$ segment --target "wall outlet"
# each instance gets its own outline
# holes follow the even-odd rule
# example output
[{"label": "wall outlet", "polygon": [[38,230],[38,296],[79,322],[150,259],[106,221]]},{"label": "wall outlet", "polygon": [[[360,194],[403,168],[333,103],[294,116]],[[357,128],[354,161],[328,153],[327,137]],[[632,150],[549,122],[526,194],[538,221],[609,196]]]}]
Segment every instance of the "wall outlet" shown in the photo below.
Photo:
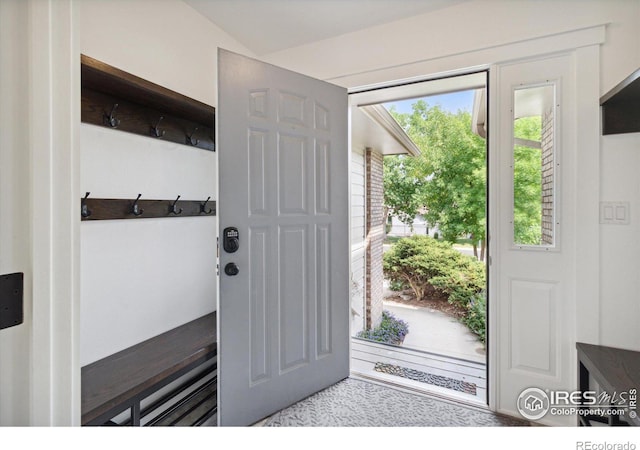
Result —
[{"label": "wall outlet", "polygon": [[630,202],[600,202],[600,224],[611,224],[628,225],[630,222]]}]

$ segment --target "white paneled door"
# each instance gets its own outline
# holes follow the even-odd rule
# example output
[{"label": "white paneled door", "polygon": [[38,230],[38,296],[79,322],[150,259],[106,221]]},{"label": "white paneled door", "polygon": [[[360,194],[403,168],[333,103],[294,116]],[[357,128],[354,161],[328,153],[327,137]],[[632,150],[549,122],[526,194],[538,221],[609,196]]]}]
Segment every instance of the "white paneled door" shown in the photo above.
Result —
[{"label": "white paneled door", "polygon": [[[497,410],[518,416],[518,398],[525,389],[535,387],[547,392],[553,390],[569,390],[575,388],[575,337],[576,173],[577,150],[576,145],[575,75],[571,54],[532,61],[501,65],[497,69],[497,155],[493,160],[497,166],[498,178],[492,186],[497,200],[497,251],[492,256],[497,294],[495,334],[498,359],[497,372]],[[573,424],[574,418],[547,415],[540,421],[551,424]]]},{"label": "white paneled door", "polygon": [[347,93],[345,89],[220,49],[219,53],[218,150],[219,154],[220,290],[218,313],[219,346],[218,367],[218,415],[220,425],[249,425],[348,376],[349,370],[349,267],[348,210],[349,154],[347,142]]}]

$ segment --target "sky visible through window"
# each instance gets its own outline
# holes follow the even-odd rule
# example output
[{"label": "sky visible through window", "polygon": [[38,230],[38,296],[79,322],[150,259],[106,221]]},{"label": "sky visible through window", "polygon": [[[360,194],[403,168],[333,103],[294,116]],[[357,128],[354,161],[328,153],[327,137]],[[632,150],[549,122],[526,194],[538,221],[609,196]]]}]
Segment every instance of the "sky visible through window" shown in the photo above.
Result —
[{"label": "sky visible through window", "polygon": [[[443,110],[455,113],[459,110],[471,112],[473,104],[474,94],[475,90],[467,90],[458,92],[436,95],[422,98],[427,102],[429,106],[439,105]],[[412,99],[384,103],[384,107],[389,110],[393,104],[397,112],[412,114],[412,106],[419,98],[414,98]]]}]

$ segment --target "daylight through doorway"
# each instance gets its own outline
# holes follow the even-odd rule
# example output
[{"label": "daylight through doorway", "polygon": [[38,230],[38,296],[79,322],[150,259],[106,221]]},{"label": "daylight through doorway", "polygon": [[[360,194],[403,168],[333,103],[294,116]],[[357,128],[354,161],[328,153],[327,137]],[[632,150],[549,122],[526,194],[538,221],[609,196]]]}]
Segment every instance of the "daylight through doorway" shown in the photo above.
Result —
[{"label": "daylight through doorway", "polygon": [[487,145],[486,120],[487,116],[486,71],[467,75],[351,94],[352,141],[352,371],[389,382],[483,404],[487,403],[486,315]]}]

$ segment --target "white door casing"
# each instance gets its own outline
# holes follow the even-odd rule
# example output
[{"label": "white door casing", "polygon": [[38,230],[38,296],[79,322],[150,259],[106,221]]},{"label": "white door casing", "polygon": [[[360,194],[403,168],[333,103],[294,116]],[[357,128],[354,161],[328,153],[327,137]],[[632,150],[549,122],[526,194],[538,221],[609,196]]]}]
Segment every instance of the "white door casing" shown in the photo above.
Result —
[{"label": "white door casing", "polygon": [[[218,150],[219,154],[220,290],[218,313],[218,415],[220,425],[247,425],[349,376],[349,234],[348,230],[349,154],[347,136],[347,94],[345,89],[223,50],[219,50]],[[225,227],[237,227],[240,247],[235,253],[224,252],[223,246]],[[240,271],[234,277],[224,273],[228,263],[235,263]]]},{"label": "white door casing", "polygon": [[[521,391],[531,387],[552,390],[569,390],[575,388],[575,340],[576,280],[575,273],[576,239],[576,175],[573,169],[577,163],[576,134],[576,102],[574,60],[570,54],[529,61],[505,64],[496,67],[497,75],[496,99],[497,117],[495,154],[491,156],[497,167],[497,177],[491,178],[497,204],[497,212],[495,233],[496,251],[492,256],[494,267],[492,280],[497,294],[491,307],[496,309],[495,349],[497,354],[497,411],[518,416],[516,403]],[[539,85],[555,85],[555,200],[555,244],[551,246],[530,247],[514,245],[513,220],[513,128],[514,90]],[[573,418],[546,415],[540,422],[551,424],[568,425],[575,422]]]}]

